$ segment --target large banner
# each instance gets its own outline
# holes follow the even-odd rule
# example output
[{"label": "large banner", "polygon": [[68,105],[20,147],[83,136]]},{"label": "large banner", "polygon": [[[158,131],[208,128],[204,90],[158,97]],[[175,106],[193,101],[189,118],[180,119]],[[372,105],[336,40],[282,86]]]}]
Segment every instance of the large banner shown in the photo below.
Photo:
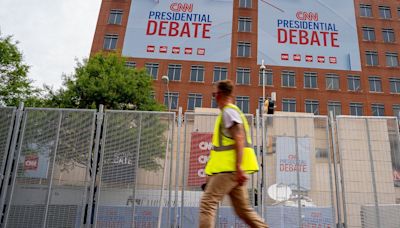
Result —
[{"label": "large banner", "polygon": [[311,138],[297,138],[297,148],[299,157],[296,156],[296,146],[294,137],[277,137],[276,147],[277,159],[277,184],[283,184],[287,185],[293,189],[297,189],[297,173],[299,173],[300,179],[300,186],[301,190],[311,190],[311,183],[310,179],[311,173],[311,164],[310,160],[311,144]]},{"label": "large banner", "polygon": [[177,1],[165,0],[161,1],[145,0],[132,0],[131,6],[122,53],[125,56],[141,58],[184,60],[216,62],[230,62],[233,6],[233,0],[197,0]]},{"label": "large banner", "polygon": [[354,3],[350,0],[260,0],[258,10],[258,65],[264,60],[266,65],[299,67],[327,69],[361,71],[360,57],[356,22],[354,12]]},{"label": "large banner", "polygon": [[201,133],[193,132],[191,135],[190,161],[189,165],[188,186],[199,187],[206,182],[206,176],[204,170],[206,163],[207,163],[209,154],[212,147],[212,133]]}]

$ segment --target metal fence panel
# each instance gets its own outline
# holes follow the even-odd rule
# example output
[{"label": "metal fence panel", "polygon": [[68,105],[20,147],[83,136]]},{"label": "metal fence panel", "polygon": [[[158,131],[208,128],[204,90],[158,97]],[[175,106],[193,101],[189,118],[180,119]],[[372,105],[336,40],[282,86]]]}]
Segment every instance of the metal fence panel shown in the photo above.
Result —
[{"label": "metal fence panel", "polygon": [[170,220],[166,219],[171,213],[171,180],[171,155],[172,148],[175,113],[138,112],[118,111],[105,111],[102,141],[98,189],[96,199],[95,227],[157,227],[158,223],[162,221],[163,227],[167,227]]},{"label": "metal fence panel", "polygon": [[11,107],[9,108],[0,108],[0,184],[1,184],[4,177],[4,174],[7,157],[8,152],[13,128],[13,126],[15,115],[16,108],[15,107]]},{"label": "metal fence panel", "polygon": [[328,122],[327,117],[319,116],[304,116],[264,115],[263,118],[265,134],[264,159],[266,170],[266,184],[263,190],[263,201],[265,217],[268,224],[272,227],[335,227],[335,218],[333,196],[333,178],[330,147]]},{"label": "metal fence panel", "polygon": [[95,110],[38,109],[28,108],[25,112],[19,140],[17,156],[14,168],[13,181],[5,221],[5,227],[80,227],[83,221],[84,210],[86,205],[89,182],[89,175],[88,171],[91,157],[92,143],[94,131]]},{"label": "metal fence panel", "polygon": [[389,228],[400,227],[400,206],[395,200],[399,198],[399,182],[396,178],[396,173],[400,172],[400,147],[397,119],[389,117],[353,117],[339,116],[337,119],[337,129],[341,170],[344,211],[346,227],[382,227]]}]

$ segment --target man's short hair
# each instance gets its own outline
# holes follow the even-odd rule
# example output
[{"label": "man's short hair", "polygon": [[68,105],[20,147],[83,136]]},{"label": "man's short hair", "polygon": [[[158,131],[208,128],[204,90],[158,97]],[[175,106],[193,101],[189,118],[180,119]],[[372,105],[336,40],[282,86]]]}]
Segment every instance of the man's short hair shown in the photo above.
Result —
[{"label": "man's short hair", "polygon": [[219,81],[217,85],[218,92],[224,95],[225,96],[231,96],[233,92],[233,88],[234,88],[233,84],[231,80],[221,80],[223,81]]}]

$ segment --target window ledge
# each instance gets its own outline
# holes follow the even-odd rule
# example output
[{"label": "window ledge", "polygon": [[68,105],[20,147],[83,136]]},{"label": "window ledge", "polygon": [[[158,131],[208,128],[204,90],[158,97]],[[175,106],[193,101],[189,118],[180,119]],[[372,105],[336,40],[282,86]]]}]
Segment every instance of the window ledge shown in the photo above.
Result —
[{"label": "window ledge", "polygon": [[378,91],[369,91],[369,93],[374,94],[384,94],[384,92]]},{"label": "window ledge", "polygon": [[392,95],[400,96],[400,91],[399,93],[391,92],[389,93]]},{"label": "window ledge", "polygon": [[304,89],[311,90],[319,90],[319,88],[314,88],[304,87]]}]

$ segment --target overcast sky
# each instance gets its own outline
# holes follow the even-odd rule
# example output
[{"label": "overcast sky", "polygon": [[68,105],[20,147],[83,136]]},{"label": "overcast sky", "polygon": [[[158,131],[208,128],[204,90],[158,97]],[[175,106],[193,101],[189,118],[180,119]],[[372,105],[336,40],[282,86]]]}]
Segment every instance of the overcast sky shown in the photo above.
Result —
[{"label": "overcast sky", "polygon": [[0,0],[0,29],[2,36],[9,35],[13,35],[15,40],[19,41],[18,47],[23,52],[25,63],[31,66],[28,76],[34,80],[34,85],[40,87],[44,84],[50,85],[58,89],[62,83],[61,77],[63,73],[70,74],[74,71],[75,61],[76,58],[80,60],[89,56],[91,45],[100,8],[101,0]]}]

